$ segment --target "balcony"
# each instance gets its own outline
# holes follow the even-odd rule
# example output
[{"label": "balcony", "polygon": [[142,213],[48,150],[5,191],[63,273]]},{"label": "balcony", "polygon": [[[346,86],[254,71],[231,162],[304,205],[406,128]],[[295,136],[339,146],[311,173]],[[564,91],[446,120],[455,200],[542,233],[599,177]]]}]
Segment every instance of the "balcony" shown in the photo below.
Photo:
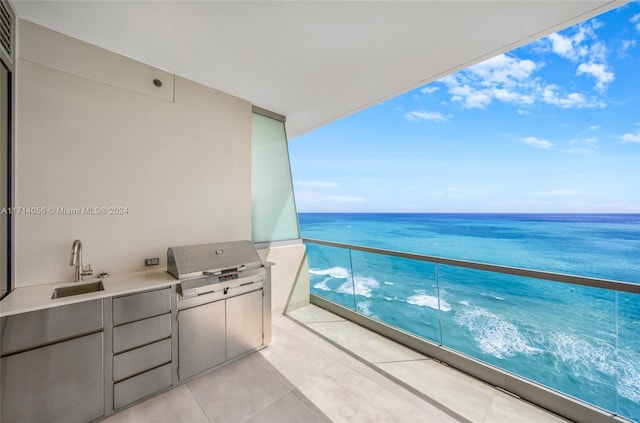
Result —
[{"label": "balcony", "polygon": [[[486,288],[488,279],[500,280],[484,297],[487,304],[469,298],[469,305],[501,304],[510,300],[503,284],[514,277],[520,290],[541,301],[553,298],[544,316],[536,315],[535,326],[547,326],[553,313],[562,312],[563,320],[579,329],[590,327],[599,337],[613,336],[617,341],[604,344],[617,350],[606,357],[604,369],[614,368],[613,374],[603,372],[615,386],[597,385],[603,400],[616,388],[618,403],[638,385],[623,384],[617,359],[638,333],[632,307],[637,297],[637,287],[623,283],[514,269],[306,240],[307,256],[311,273],[311,304],[288,311],[287,316],[274,316],[272,342],[268,348],[199,377],[184,385],[125,410],[105,420],[111,423],[132,421],[247,422],[458,422],[565,422],[567,418],[580,422],[623,422],[638,417],[628,412],[627,419],[558,391],[500,366],[505,363],[516,367],[517,354],[507,348],[493,350],[490,343],[481,345],[491,352],[502,351],[502,359],[494,358],[497,364],[490,364],[487,352],[484,359],[472,356],[476,337],[468,336],[465,352],[450,347],[452,329],[456,321],[447,316],[466,306],[455,300],[452,280],[478,279]],[[403,313],[410,309],[423,314],[421,321],[428,329],[418,336],[381,321],[375,302],[381,288],[398,288],[390,278],[379,278],[380,286],[375,286],[373,276],[380,277],[383,270],[398,273],[414,269],[412,281],[424,284],[424,294],[400,305],[394,316],[404,322],[413,322]],[[593,307],[615,315],[616,332],[604,331],[612,319],[596,320]],[[585,295],[593,304],[586,308],[576,308],[577,300]],[[555,304],[567,293],[572,295],[568,307]],[[498,340],[519,339],[514,331]],[[468,281],[464,293],[469,294],[476,287]],[[502,310],[495,306],[486,309],[496,315]],[[512,309],[526,311],[525,304],[519,304]],[[317,272],[328,264],[332,272]],[[481,321],[492,321],[486,313]],[[428,320],[435,311],[436,322]],[[373,277],[364,280],[359,277],[367,274]],[[321,298],[333,295],[331,301]],[[621,391],[626,385],[631,391]]]},{"label": "balcony", "polygon": [[[311,302],[327,309],[488,383],[575,421],[613,421],[622,418],[640,421],[640,376],[637,367],[640,338],[639,285],[411,254],[306,239],[311,282]],[[425,379],[428,372],[423,363],[403,368],[378,360],[380,369],[433,398],[439,397]],[[326,333],[335,342],[348,345],[351,341],[348,336],[337,340],[337,334]],[[478,421],[477,416],[463,415],[467,419]]]},{"label": "balcony", "polygon": [[[525,421],[539,423],[561,423],[565,420],[452,369],[318,307],[309,305],[291,312],[291,318],[284,316],[275,317],[273,323],[273,340],[268,348],[212,371],[176,388],[127,409],[106,419],[104,423],[161,422],[300,423],[344,422],[349,423],[379,422],[410,423],[418,422],[447,423],[473,421],[492,423],[511,421]],[[379,369],[383,366],[409,369],[416,365],[423,365],[432,373],[424,381],[435,395],[431,398]],[[466,418],[444,406],[458,403],[457,409],[473,418]],[[349,342],[330,341],[321,333],[330,333]]]}]

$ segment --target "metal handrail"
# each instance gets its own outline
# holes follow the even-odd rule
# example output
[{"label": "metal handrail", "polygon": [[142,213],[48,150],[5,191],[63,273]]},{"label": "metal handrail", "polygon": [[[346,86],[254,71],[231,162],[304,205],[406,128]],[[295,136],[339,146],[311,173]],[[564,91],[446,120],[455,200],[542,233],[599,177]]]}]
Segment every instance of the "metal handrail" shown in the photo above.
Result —
[{"label": "metal handrail", "polygon": [[371,253],[410,259],[421,261],[455,266],[473,269],[533,278],[576,285],[593,287],[637,294],[640,294],[640,283],[625,282],[603,279],[571,275],[512,267],[507,266],[495,265],[441,257],[410,253],[396,251],[341,243],[307,238],[302,238],[303,243],[304,242]]}]

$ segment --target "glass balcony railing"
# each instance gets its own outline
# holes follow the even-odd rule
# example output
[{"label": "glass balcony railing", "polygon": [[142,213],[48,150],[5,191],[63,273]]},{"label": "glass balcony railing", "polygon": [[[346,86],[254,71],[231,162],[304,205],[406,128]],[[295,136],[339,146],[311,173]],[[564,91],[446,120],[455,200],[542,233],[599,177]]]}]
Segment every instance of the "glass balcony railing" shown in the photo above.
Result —
[{"label": "glass balcony railing", "polygon": [[552,390],[595,406],[611,414],[640,422],[640,285],[424,256],[306,239],[310,275],[311,293],[359,314],[409,333],[437,346],[441,346]]}]

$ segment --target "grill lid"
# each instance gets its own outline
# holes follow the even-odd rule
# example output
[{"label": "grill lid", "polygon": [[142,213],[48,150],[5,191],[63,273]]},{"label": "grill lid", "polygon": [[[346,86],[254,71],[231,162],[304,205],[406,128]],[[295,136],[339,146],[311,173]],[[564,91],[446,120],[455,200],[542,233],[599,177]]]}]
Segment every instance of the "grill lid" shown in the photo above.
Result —
[{"label": "grill lid", "polygon": [[262,262],[255,247],[250,240],[184,246],[167,248],[167,271],[177,279],[181,279],[219,274],[228,271],[240,271],[248,269],[262,267]]}]

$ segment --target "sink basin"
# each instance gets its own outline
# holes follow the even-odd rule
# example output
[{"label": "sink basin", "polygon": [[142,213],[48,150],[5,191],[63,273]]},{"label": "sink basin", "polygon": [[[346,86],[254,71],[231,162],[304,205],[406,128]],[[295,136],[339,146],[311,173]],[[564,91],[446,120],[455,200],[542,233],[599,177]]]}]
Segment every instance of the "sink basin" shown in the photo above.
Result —
[{"label": "sink basin", "polygon": [[104,286],[102,281],[81,284],[63,287],[55,288],[52,294],[51,299],[53,299],[94,292],[102,291],[104,290]]}]

